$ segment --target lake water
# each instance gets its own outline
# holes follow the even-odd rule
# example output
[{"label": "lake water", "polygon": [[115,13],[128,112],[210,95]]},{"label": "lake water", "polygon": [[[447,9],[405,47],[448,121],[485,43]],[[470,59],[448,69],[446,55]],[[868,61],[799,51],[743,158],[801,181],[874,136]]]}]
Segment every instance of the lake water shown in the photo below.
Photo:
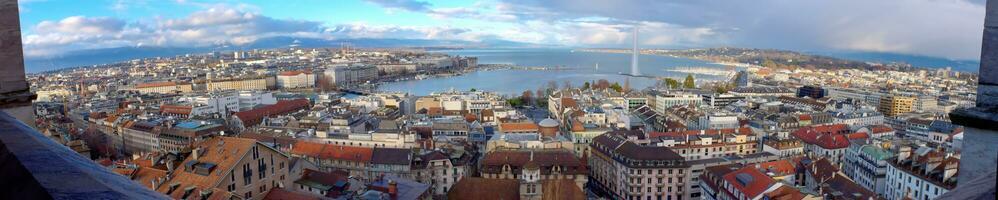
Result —
[{"label": "lake water", "polygon": [[[449,90],[468,90],[473,89],[516,95],[526,90],[536,90],[544,87],[552,80],[560,86],[566,81],[570,82],[572,86],[579,87],[584,83],[603,79],[623,85],[628,79],[632,88],[640,89],[654,85],[656,80],[649,78],[620,75],[621,72],[626,73],[630,72],[630,54],[605,53],[573,51],[569,49],[470,49],[466,50],[439,51],[454,56],[469,56],[478,57],[478,64],[511,64],[521,66],[542,66],[546,67],[559,66],[572,69],[564,70],[509,70],[477,71],[458,76],[385,83],[379,89],[383,91],[399,91],[417,95],[425,95],[435,92]],[[725,70],[726,66],[698,60],[650,55],[641,55],[639,59],[639,70],[642,75],[648,75],[681,79],[686,77],[687,73],[668,70],[691,67],[720,69]],[[716,80],[726,78],[721,76],[702,74],[692,74],[699,80]],[[598,70],[594,67],[599,64]]]}]

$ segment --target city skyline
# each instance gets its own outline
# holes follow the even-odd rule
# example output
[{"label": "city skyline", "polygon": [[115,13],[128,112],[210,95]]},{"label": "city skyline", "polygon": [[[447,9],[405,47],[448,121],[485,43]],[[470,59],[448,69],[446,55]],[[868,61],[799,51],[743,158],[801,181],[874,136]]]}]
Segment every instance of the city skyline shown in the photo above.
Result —
[{"label": "city skyline", "polygon": [[977,61],[980,50],[979,38],[984,11],[983,1],[884,1],[880,2],[844,1],[806,3],[773,1],[745,3],[734,1],[702,3],[645,1],[576,3],[556,1],[411,1],[407,0],[335,1],[297,1],[289,3],[265,1],[231,2],[175,1],[118,1],[82,2],[21,0],[19,6],[26,57],[31,58],[58,56],[72,51],[124,47],[200,47],[214,45],[238,45],[274,37],[292,37],[326,39],[371,38],[484,41],[499,40],[551,46],[574,47],[605,47],[626,48],[630,42],[630,26],[639,25],[643,31],[641,42],[643,48],[689,48],[727,46],[785,49],[799,51],[849,51],[893,53]]}]

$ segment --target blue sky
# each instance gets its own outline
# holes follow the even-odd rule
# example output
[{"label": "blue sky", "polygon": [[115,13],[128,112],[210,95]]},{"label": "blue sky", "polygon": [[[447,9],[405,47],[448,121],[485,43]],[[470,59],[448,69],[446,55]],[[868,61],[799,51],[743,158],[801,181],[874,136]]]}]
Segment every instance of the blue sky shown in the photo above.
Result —
[{"label": "blue sky", "polygon": [[470,0],[466,1],[372,0],[201,1],[197,0],[19,0],[25,54],[30,57],[56,56],[71,51],[132,46],[187,47],[226,44],[243,44],[267,37],[287,36],[331,39],[346,38],[390,38],[463,40],[474,41],[497,39],[532,43],[584,47],[626,47],[631,39],[629,32],[636,25],[642,30],[640,41],[644,47],[665,48],[689,48],[727,46],[786,49],[808,51],[867,51],[921,55],[954,59],[978,59],[984,12],[984,0],[840,0],[830,1],[769,0],[747,1],[734,0],[704,1],[682,0],[669,1],[655,0]]}]

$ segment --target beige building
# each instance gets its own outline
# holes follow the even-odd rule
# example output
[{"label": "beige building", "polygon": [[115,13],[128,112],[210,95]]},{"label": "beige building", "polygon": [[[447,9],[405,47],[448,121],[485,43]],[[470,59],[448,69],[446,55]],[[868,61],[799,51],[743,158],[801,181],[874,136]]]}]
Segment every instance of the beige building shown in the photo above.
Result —
[{"label": "beige building", "polygon": [[315,87],[316,81],[316,76],[310,71],[286,71],[288,72],[283,72],[277,75],[277,87],[288,89],[293,88],[311,88]]},{"label": "beige building", "polygon": [[914,107],[913,108],[916,98],[914,97],[903,96],[893,95],[881,97],[879,102],[878,111],[882,113],[886,116],[895,116],[901,114],[912,112]]},{"label": "beige building", "polygon": [[263,199],[271,188],[290,186],[291,181],[297,178],[288,177],[289,157],[253,139],[225,137],[216,137],[198,145],[189,157],[184,160],[171,176],[155,179],[152,183],[154,190],[176,199],[229,199],[235,197],[254,200]]},{"label": "beige building", "polygon": [[593,185],[609,193],[612,199],[691,199],[689,192],[684,189],[687,183],[689,166],[681,155],[675,152],[668,147],[660,146],[651,146],[641,145],[627,138],[644,134],[639,131],[618,130],[609,132],[593,138],[591,145],[591,154],[588,160],[588,167],[592,169],[589,177],[596,182]]},{"label": "beige building", "polygon": [[147,83],[139,84],[135,86],[135,90],[139,91],[141,93],[174,93],[178,92],[183,93],[187,93],[192,92],[192,85],[189,83],[165,82],[153,82],[151,83]]},{"label": "beige building", "polygon": [[208,81],[206,84],[206,90],[210,91],[233,90],[267,90],[269,85],[272,85],[272,81],[265,77],[259,77],[257,78],[235,79],[221,80],[215,81],[217,80]]}]

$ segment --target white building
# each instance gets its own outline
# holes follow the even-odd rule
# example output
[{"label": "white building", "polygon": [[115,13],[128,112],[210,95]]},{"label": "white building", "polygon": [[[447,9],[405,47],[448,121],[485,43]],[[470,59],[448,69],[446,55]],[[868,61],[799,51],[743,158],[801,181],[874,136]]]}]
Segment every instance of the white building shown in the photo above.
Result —
[{"label": "white building", "polygon": [[316,76],[310,71],[286,71],[288,72],[283,72],[277,75],[277,86],[280,88],[290,89],[293,88],[311,88],[315,87],[316,81]]},{"label": "white building", "polygon": [[911,147],[901,147],[896,160],[892,161],[888,167],[886,179],[886,198],[892,200],[900,200],[906,197],[916,200],[931,200],[942,194],[947,192],[956,186],[957,179],[956,175],[958,171],[959,159],[928,147],[922,147],[912,152]]},{"label": "white building", "polygon": [[851,144],[849,149],[846,153],[845,160],[843,166],[845,174],[850,177],[853,181],[869,190],[874,192],[879,195],[884,195],[886,192],[886,174],[890,159],[895,154],[875,144]]}]

